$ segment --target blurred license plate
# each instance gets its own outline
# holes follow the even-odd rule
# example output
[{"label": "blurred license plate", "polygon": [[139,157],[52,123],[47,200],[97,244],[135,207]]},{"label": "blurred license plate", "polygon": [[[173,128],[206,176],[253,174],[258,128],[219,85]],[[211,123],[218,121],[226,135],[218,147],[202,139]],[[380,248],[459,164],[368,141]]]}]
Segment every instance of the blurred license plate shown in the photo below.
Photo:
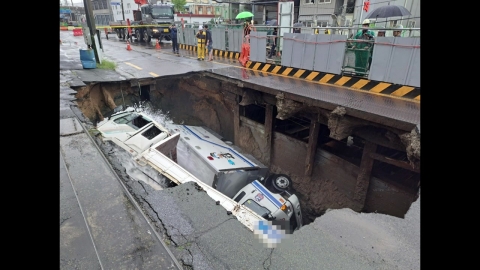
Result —
[{"label": "blurred license plate", "polygon": [[169,29],[165,29],[162,31],[166,32],[169,32]]}]

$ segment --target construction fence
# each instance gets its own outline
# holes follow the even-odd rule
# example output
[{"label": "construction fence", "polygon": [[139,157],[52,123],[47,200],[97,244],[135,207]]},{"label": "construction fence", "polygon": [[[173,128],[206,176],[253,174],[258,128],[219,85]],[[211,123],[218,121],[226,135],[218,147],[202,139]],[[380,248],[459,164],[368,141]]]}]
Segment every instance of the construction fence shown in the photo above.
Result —
[{"label": "construction fence", "polygon": [[[364,77],[373,80],[420,87],[420,37],[410,37],[404,33],[401,37],[387,36],[377,36],[378,30],[393,31],[398,29],[370,29],[376,34],[366,39],[354,38],[361,29],[344,27],[334,28],[328,28],[331,34],[324,34],[324,29],[318,30],[319,34],[314,34],[316,29],[301,29],[302,33],[286,33],[282,36],[272,35],[272,27],[266,26],[257,26],[250,34],[249,40],[250,44],[250,61],[266,63],[274,63],[289,67],[341,75],[347,75]],[[241,46],[244,39],[242,25],[225,26],[211,25],[213,49],[232,52],[241,52]],[[198,27],[188,27],[182,28],[181,25],[178,29],[178,43],[194,46],[198,44],[195,36],[198,31]],[[270,51],[275,38],[278,43],[275,52],[271,57]],[[401,29],[406,32],[420,31],[420,28]]]}]

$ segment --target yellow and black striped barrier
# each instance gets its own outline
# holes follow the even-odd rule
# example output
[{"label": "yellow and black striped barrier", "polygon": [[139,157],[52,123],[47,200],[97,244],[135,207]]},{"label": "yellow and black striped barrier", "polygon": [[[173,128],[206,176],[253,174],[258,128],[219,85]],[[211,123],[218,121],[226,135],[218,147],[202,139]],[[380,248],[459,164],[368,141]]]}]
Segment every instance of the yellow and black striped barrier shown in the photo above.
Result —
[{"label": "yellow and black striped barrier", "polygon": [[[168,27],[172,24],[164,24],[160,25],[131,25],[129,26],[125,25],[121,25],[103,26],[95,26],[96,29],[103,29],[108,28],[106,29],[112,28],[110,29],[119,28],[129,28],[127,27],[134,28],[155,27]],[[80,26],[74,27],[76,26],[60,26],[60,30],[70,30],[68,31],[75,29],[82,29],[82,27]]]},{"label": "yellow and black striped barrier", "polygon": [[302,79],[309,81],[334,85],[347,87],[352,89],[361,90],[374,93],[377,93],[420,101],[420,87],[415,87],[370,80],[364,78],[344,76],[322,72],[307,70],[260,62],[256,62],[248,61],[246,64],[246,68],[273,74],[277,74]]},{"label": "yellow and black striped barrier", "polygon": [[[213,51],[213,55],[216,56],[233,59],[238,59],[241,53],[237,52],[226,51],[214,49]],[[184,44],[180,44],[179,46],[181,49],[193,51],[197,51],[197,46],[188,45]]]},{"label": "yellow and black striped barrier", "polygon": [[[361,90],[373,93],[378,93],[398,97],[420,101],[420,87],[407,86],[385,82],[369,80],[364,78],[338,75],[323,72],[313,71],[260,62],[247,61],[246,68],[256,71],[260,71],[273,74],[277,74],[289,77],[293,77],[309,81],[347,87],[352,89]],[[240,54],[239,52],[234,52],[218,50],[214,49],[214,55],[226,58],[238,59]],[[196,51],[198,46],[180,44],[180,48],[185,50]]]}]

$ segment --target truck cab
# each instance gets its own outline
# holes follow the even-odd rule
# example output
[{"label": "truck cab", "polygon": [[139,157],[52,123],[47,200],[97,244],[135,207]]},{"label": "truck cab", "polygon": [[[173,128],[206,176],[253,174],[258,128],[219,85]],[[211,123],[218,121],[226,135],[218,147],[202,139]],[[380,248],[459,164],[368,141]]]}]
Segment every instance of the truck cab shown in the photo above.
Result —
[{"label": "truck cab", "polygon": [[302,225],[302,217],[300,204],[297,196],[286,191],[279,193],[274,193],[269,190],[257,180],[255,180],[248,184],[237,193],[233,198],[236,202],[249,208],[267,220],[272,221],[277,221],[287,233],[293,233],[293,231],[300,229]]},{"label": "truck cab", "polygon": [[138,25],[149,25],[146,27],[140,27],[136,28],[135,33],[135,37],[140,41],[150,42],[152,38],[158,39],[160,41],[165,38],[167,41],[171,41],[171,36],[169,26],[174,23],[174,12],[175,14],[174,6],[170,4],[144,4],[140,6],[140,12],[136,13],[134,18],[137,23],[138,20]]}]

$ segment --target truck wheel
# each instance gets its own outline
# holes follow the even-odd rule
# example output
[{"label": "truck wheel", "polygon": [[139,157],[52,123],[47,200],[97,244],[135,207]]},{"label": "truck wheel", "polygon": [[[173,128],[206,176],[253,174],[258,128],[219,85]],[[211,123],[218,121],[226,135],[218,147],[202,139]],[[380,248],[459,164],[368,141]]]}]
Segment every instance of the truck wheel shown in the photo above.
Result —
[{"label": "truck wheel", "polygon": [[270,179],[272,185],[276,190],[281,191],[290,190],[292,186],[292,181],[290,177],[284,174],[275,174],[271,176]]},{"label": "truck wheel", "polygon": [[142,41],[143,39],[142,32],[141,34],[140,30],[136,29],[138,30],[135,30],[135,36],[138,41]]},{"label": "truck wheel", "polygon": [[144,30],[143,35],[143,39],[148,43],[152,42],[151,41],[151,36],[148,35],[148,31],[146,30]]}]

